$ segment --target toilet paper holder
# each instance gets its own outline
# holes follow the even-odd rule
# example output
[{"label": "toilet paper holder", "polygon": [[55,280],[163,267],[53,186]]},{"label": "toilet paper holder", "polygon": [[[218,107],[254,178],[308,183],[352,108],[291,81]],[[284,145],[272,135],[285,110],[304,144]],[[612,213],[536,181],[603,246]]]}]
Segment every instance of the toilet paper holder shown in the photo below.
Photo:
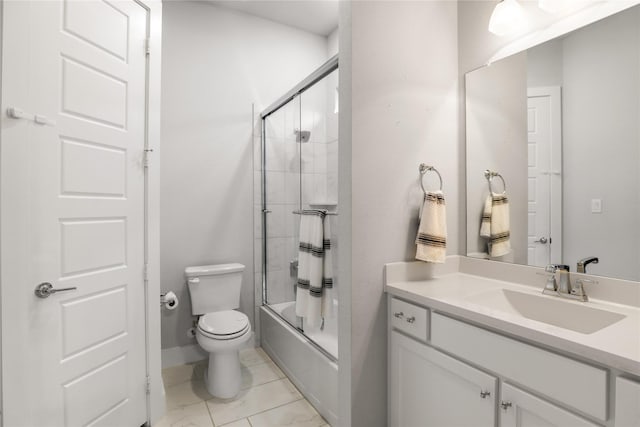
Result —
[{"label": "toilet paper holder", "polygon": [[173,291],[171,291],[160,295],[160,304],[166,306],[164,307],[170,310],[171,310],[175,309],[178,305],[179,301],[176,295]]}]

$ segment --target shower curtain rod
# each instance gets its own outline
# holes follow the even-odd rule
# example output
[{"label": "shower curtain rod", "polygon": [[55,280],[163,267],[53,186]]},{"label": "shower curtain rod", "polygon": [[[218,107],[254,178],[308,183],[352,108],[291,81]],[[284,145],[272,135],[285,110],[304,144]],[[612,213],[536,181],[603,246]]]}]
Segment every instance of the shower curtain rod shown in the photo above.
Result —
[{"label": "shower curtain rod", "polygon": [[260,113],[262,120],[279,109],[296,96],[306,90],[314,84],[338,68],[338,54],[336,54],[312,73],[291,89],[276,101]]}]

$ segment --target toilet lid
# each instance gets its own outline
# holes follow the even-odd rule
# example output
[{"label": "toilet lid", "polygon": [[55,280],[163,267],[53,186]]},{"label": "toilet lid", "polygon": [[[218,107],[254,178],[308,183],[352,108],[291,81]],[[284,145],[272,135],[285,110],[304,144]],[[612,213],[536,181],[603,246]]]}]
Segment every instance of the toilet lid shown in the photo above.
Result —
[{"label": "toilet lid", "polygon": [[245,314],[235,310],[226,310],[228,311],[212,312],[200,317],[198,324],[199,329],[204,333],[210,336],[217,337],[221,339],[228,339],[236,336],[240,333],[245,332],[249,327],[249,322],[248,318]]}]

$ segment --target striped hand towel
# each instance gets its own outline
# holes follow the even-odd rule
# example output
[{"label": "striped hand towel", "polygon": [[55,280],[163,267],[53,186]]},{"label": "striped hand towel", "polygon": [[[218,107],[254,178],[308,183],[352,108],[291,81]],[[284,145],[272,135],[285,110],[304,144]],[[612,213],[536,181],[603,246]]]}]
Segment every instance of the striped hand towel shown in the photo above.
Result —
[{"label": "striped hand towel", "polygon": [[319,210],[303,210],[301,214],[299,251],[298,256],[298,274],[296,298],[296,315],[304,318],[307,326],[318,326],[323,316],[327,315],[328,307],[332,307],[332,295],[333,281],[331,275],[331,245],[328,232],[328,221],[324,212]]},{"label": "striped hand towel", "polygon": [[506,194],[498,194],[492,193],[485,201],[482,217],[482,221],[480,229],[480,236],[488,239],[488,252],[491,257],[499,257],[507,254],[511,252],[510,239],[510,223],[509,202]]},{"label": "striped hand towel", "polygon": [[444,263],[446,255],[446,210],[444,197],[442,191],[434,191],[425,194],[418,232],[415,242],[417,246],[416,259],[429,262],[438,263]]},{"label": "striped hand towel", "polygon": [[334,286],[332,260],[332,253],[331,231],[330,222],[332,217],[326,214],[323,221],[323,244],[324,250],[322,283],[323,287],[322,306],[322,318],[330,317],[335,315],[333,308],[335,304],[333,304],[335,296],[333,286]]},{"label": "striped hand towel", "polygon": [[491,238],[491,224],[492,202],[492,197],[490,194],[486,199],[483,209],[480,229],[479,233],[481,237],[487,238]]}]

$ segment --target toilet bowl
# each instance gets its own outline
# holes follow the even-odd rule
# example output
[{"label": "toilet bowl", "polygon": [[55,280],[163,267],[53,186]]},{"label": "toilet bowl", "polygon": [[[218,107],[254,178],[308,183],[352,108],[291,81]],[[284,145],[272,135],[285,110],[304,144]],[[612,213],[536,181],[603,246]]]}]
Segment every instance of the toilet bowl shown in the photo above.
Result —
[{"label": "toilet bowl", "polygon": [[199,316],[196,331],[196,339],[201,348],[209,354],[208,366],[204,379],[207,390],[213,396],[226,399],[235,397],[240,390],[242,382],[239,355],[239,350],[252,338],[251,327],[248,317],[238,310],[240,299],[241,278],[244,266],[240,264],[223,264],[189,267],[185,271],[190,296],[193,315]]},{"label": "toilet bowl", "polygon": [[201,348],[209,353],[208,367],[205,373],[205,382],[207,390],[211,395],[221,398],[231,398],[238,394],[241,387],[241,368],[239,358],[239,350],[252,336],[249,321],[246,315],[236,310],[229,310],[225,311],[214,312],[203,315],[199,319],[196,331],[196,339]]}]

